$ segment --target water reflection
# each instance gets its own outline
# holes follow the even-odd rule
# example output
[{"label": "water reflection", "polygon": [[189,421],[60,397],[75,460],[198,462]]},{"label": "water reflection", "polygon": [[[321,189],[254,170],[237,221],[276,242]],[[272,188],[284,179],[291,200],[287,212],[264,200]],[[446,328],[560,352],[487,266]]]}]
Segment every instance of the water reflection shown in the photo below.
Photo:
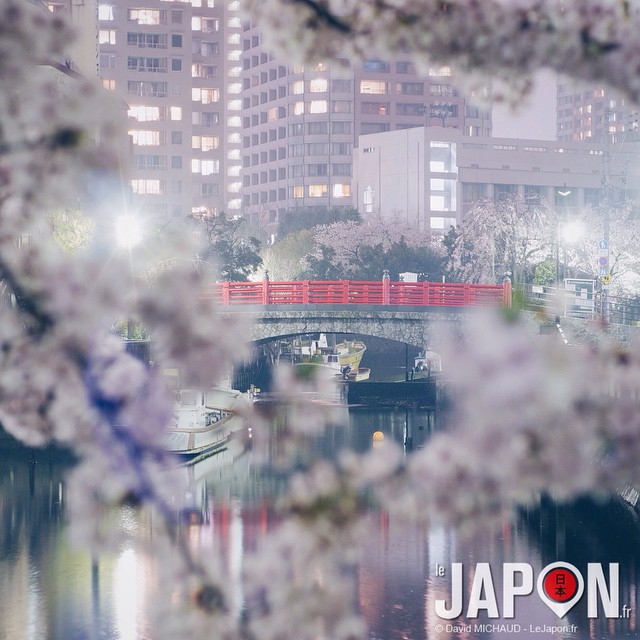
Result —
[{"label": "water reflection", "polygon": [[[356,579],[357,602],[374,639],[389,640],[501,639],[525,635],[538,639],[592,640],[640,637],[637,627],[639,534],[638,515],[618,500],[596,503],[585,500],[564,507],[544,498],[536,509],[524,510],[515,523],[504,526],[500,532],[466,539],[447,529],[427,529],[393,520],[385,511],[371,511],[361,543]],[[72,461],[47,451],[31,452],[17,448],[0,456],[0,636],[1,640],[98,638],[108,640],[143,640],[150,638],[148,608],[158,587],[158,569],[133,547],[122,548],[115,556],[96,560],[70,547],[64,535],[64,472]],[[240,616],[243,599],[240,575],[245,554],[255,549],[279,520],[273,500],[286,481],[281,471],[257,469],[248,454],[236,460],[226,452],[183,470],[190,489],[185,499],[194,517],[184,523],[192,545],[203,553],[220,553],[232,581],[235,613]],[[497,601],[502,609],[502,566],[506,561],[531,563],[535,577],[545,565],[558,560],[570,562],[586,575],[588,563],[620,563],[620,604],[630,607],[630,617],[613,620],[587,618],[586,595],[561,621],[536,595],[517,597],[514,619],[488,619],[482,611],[476,619],[464,615],[450,621],[436,617],[435,600],[451,601],[451,563],[464,564],[464,603],[468,603],[476,563],[491,563]],[[383,410],[351,408],[347,424],[330,428],[318,443],[317,453],[330,457],[344,445],[362,453],[373,446],[372,435],[377,431],[403,445],[410,437],[414,451],[419,450],[438,427],[433,413],[411,409]],[[121,525],[152,535],[153,524],[145,514],[124,507],[120,514]],[[535,632],[547,625],[561,630]],[[436,566],[444,567],[444,575],[437,575]]]}]

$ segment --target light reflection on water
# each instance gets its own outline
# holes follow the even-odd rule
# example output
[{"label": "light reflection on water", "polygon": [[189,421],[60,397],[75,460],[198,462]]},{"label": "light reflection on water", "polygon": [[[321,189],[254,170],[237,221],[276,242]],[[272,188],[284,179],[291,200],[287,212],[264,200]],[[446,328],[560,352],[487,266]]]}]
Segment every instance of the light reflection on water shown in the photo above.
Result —
[{"label": "light reflection on water", "polygon": [[[638,598],[636,566],[640,541],[637,517],[618,503],[597,506],[583,502],[570,509],[544,502],[541,508],[524,512],[515,524],[504,525],[501,531],[466,539],[447,529],[429,529],[396,521],[381,511],[370,512],[361,543],[360,560],[356,575],[357,601],[369,627],[371,640],[467,640],[519,638],[573,640],[638,638],[637,619]],[[63,534],[63,462],[46,452],[37,452],[35,465],[28,451],[14,450],[0,457],[0,640],[74,640],[79,639],[122,640],[150,640],[147,608],[153,600],[158,572],[134,548],[124,548],[114,557],[94,561],[84,553],[71,548]],[[586,575],[587,562],[621,562],[621,601],[633,610],[629,620],[587,619],[585,596],[561,622],[536,596],[518,598],[515,618],[506,620],[469,619],[441,620],[435,614],[435,600],[450,598],[449,568],[453,562],[464,562],[467,596],[475,563],[490,562],[499,604],[502,598],[502,562],[528,562],[536,576],[542,567],[559,559],[573,563]],[[282,478],[254,469],[249,455],[234,461],[225,453],[198,464],[188,472],[192,487],[190,499],[198,514],[197,524],[189,525],[190,543],[208,554],[220,543],[233,579],[235,612],[239,613],[243,595],[240,580],[244,550],[253,550],[278,521],[271,497],[282,485]],[[378,430],[401,444],[409,434],[418,450],[437,426],[432,413],[412,409],[386,410],[358,408],[350,410],[348,425],[329,429],[319,446],[326,456],[344,445],[362,453],[372,446],[372,434]],[[150,524],[128,507],[121,514],[123,527],[151,529]],[[565,628],[569,631],[537,632],[531,630],[546,625]],[[436,576],[436,564],[445,568],[445,576]],[[500,624],[519,625],[519,633]],[[486,624],[498,623],[492,631]]]}]

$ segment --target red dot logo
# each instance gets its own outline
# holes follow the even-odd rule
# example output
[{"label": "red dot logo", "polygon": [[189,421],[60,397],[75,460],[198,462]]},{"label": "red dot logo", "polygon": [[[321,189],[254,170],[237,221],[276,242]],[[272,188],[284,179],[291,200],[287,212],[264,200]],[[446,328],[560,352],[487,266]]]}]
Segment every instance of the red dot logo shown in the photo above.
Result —
[{"label": "red dot logo", "polygon": [[564,616],[580,599],[584,590],[584,580],[578,569],[571,564],[564,562],[555,562],[543,568],[538,577],[537,584],[538,594],[546,605],[560,617]]},{"label": "red dot logo", "polygon": [[575,574],[567,568],[563,567],[554,569],[548,572],[544,579],[543,585],[544,591],[548,598],[556,602],[563,603],[572,599],[576,594],[578,590],[578,581]]}]

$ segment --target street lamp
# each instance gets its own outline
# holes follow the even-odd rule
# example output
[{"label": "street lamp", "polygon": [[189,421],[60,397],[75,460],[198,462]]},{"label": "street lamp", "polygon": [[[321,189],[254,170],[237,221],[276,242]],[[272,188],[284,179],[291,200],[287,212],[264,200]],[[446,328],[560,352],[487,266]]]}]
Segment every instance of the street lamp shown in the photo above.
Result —
[{"label": "street lamp", "polygon": [[579,220],[573,220],[571,221],[566,221],[561,225],[559,235],[562,242],[563,252],[563,280],[567,273],[567,246],[575,244],[583,238],[586,232],[585,226],[583,222]]},{"label": "street lamp", "polygon": [[[564,279],[564,268],[561,279],[560,266],[560,244],[561,228],[566,217],[566,200],[572,193],[570,189],[566,189],[566,185],[561,189],[556,189],[556,207],[560,201],[558,197],[562,198],[562,207],[561,212],[556,215],[556,267],[555,271],[556,281],[559,287],[560,281]],[[566,246],[565,248],[565,260],[566,258]]]},{"label": "street lamp", "polygon": [[124,214],[117,217],[115,229],[117,245],[122,248],[131,249],[141,243],[142,239],[142,228],[139,219],[129,214]]}]

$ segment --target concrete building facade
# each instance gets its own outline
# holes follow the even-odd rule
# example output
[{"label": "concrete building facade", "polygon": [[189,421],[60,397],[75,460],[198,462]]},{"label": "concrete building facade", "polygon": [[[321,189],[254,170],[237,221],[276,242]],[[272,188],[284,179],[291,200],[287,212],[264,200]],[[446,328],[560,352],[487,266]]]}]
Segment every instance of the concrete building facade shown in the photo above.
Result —
[{"label": "concrete building facade", "polygon": [[460,222],[473,204],[485,198],[498,199],[513,196],[535,203],[544,201],[553,207],[562,207],[568,211],[601,203],[604,185],[608,188],[607,198],[613,203],[639,199],[640,195],[640,147],[638,143],[611,146],[605,145],[483,137],[475,138],[464,136],[461,130],[438,127],[418,127],[413,129],[362,136],[354,155],[354,187],[357,207],[363,215],[401,216],[426,234],[442,234]]},{"label": "concrete building facade", "polygon": [[128,182],[132,192],[134,206],[154,222],[164,224],[197,211],[218,213],[222,210],[239,213],[241,204],[241,49],[241,22],[238,1],[194,0],[190,2],[169,2],[150,0],[135,4],[127,0],[100,0],[98,6],[99,27],[98,32],[100,74],[104,87],[120,96],[128,105],[132,165]]},{"label": "concrete building facade", "polygon": [[615,95],[612,91],[601,86],[582,85],[567,81],[559,81],[557,85],[557,105],[556,109],[557,139],[561,142],[592,142],[600,144],[611,143],[623,143],[638,139],[638,117],[637,108],[631,107],[623,97]]},{"label": "concrete building facade", "polygon": [[367,60],[355,68],[345,60],[330,65],[321,63],[304,67],[289,65],[274,58],[263,48],[261,32],[257,25],[245,24],[243,35],[243,137],[242,211],[256,223],[275,224],[282,213],[300,208],[354,206],[357,200],[353,196],[353,150],[363,134],[401,130],[422,125],[426,123],[456,128],[468,135],[491,135],[491,110],[472,106],[459,91],[448,67],[433,67],[425,77],[418,74],[412,63],[399,59],[393,61]]}]

